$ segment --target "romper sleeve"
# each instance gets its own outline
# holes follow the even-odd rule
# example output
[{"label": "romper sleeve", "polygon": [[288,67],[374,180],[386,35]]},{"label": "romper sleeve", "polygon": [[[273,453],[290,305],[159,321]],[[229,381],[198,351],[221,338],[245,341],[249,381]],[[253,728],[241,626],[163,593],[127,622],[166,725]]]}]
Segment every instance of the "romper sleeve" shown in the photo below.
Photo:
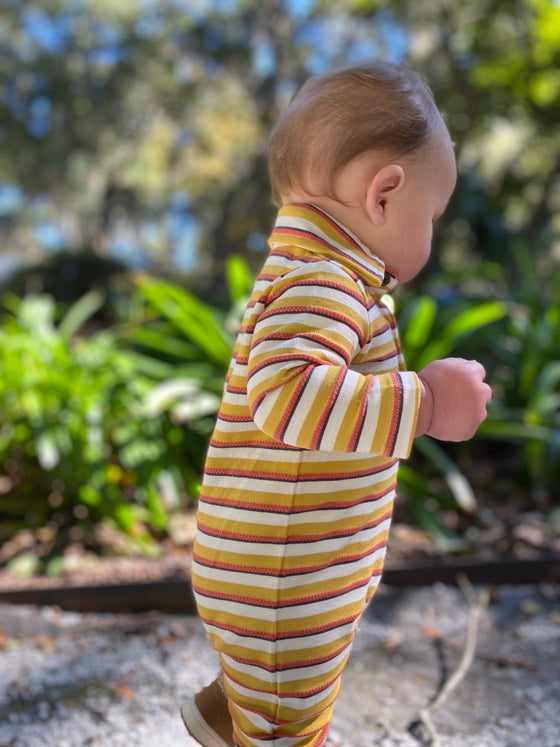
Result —
[{"label": "romper sleeve", "polygon": [[368,346],[370,359],[386,360],[391,347],[396,360],[398,353],[394,340],[383,334],[383,319],[378,329],[372,329],[372,314],[363,290],[354,277],[335,263],[324,261],[298,268],[280,279],[272,286],[264,308],[255,326],[248,362],[247,393],[252,416],[258,428],[276,440],[299,448],[324,451],[372,453],[381,456],[403,458],[408,456],[412,447],[420,400],[420,386],[416,373],[396,370],[396,366],[375,374],[352,370],[352,361]]}]

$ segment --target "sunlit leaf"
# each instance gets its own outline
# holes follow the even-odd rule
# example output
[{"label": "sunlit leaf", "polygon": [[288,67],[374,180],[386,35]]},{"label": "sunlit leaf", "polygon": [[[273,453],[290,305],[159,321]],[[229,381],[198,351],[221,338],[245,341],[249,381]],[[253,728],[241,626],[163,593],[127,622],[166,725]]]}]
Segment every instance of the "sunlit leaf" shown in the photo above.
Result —
[{"label": "sunlit leaf", "polygon": [[476,305],[460,313],[430,342],[419,356],[417,363],[418,368],[422,368],[430,361],[445,357],[451,353],[465,336],[470,335],[488,325],[500,320],[506,316],[508,309],[505,303],[497,301],[491,301]]},{"label": "sunlit leaf", "polygon": [[226,367],[229,362],[233,345],[233,341],[227,337],[225,331],[215,317],[215,311],[204,304],[192,294],[185,290],[167,283],[142,276],[137,279],[138,286],[149,303],[161,314],[174,324],[181,333],[189,340],[197,345],[209,359]]},{"label": "sunlit leaf", "polygon": [[83,296],[71,306],[58,326],[58,331],[62,338],[69,341],[90,317],[102,307],[105,300],[104,294],[99,291],[93,290]]},{"label": "sunlit leaf", "polygon": [[60,454],[58,446],[52,433],[44,432],[38,436],[36,442],[37,458],[43,470],[50,471],[60,462]]},{"label": "sunlit leaf", "polygon": [[240,301],[246,300],[252,289],[254,281],[253,277],[245,261],[239,255],[233,255],[228,258],[226,265],[226,270],[229,289],[232,301],[236,303]]},{"label": "sunlit leaf", "polygon": [[434,440],[426,436],[415,439],[415,447],[420,451],[442,472],[455,499],[458,505],[465,513],[472,514],[476,513],[477,507],[477,501],[475,495],[471,486],[465,475],[461,472],[456,464]]},{"label": "sunlit leaf", "polygon": [[537,440],[543,442],[549,442],[552,437],[552,432],[549,428],[538,425],[533,425],[520,422],[513,422],[486,420],[479,427],[478,434],[485,437],[496,439],[510,440],[514,441]]},{"label": "sunlit leaf", "polygon": [[437,303],[431,296],[422,296],[414,303],[414,309],[404,335],[403,340],[406,349],[421,349],[427,342],[433,326],[437,313]]}]

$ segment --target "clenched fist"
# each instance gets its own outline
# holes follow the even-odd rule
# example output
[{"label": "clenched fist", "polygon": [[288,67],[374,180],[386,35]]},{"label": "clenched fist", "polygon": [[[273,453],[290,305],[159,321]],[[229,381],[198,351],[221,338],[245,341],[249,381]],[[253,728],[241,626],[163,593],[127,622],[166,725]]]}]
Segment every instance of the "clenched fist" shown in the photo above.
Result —
[{"label": "clenched fist", "polygon": [[491,388],[484,382],[486,373],[484,367],[476,361],[457,358],[447,358],[431,362],[418,373],[422,388],[422,393],[416,435],[426,434],[440,440],[451,441],[461,441],[470,439],[487,416],[486,407],[492,396]]}]

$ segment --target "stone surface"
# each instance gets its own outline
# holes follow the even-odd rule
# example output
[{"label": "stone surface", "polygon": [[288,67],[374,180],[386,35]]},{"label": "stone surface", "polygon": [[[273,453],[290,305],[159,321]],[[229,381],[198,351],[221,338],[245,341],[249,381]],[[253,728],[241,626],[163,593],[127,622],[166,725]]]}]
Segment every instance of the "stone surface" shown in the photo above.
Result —
[{"label": "stone surface", "polygon": [[[158,612],[138,614],[79,614],[48,608],[0,606],[0,747],[80,747],[91,744],[106,747],[196,747],[182,725],[178,710],[181,700],[198,690],[216,675],[217,659],[196,616],[166,615]],[[457,666],[463,652],[469,609],[463,593],[454,587],[439,585],[423,588],[382,588],[362,620],[334,715],[328,747],[415,747],[426,743],[422,733],[410,728],[420,709],[428,705]],[[560,588],[551,585],[496,588],[480,623],[475,658],[464,680],[432,717],[442,747],[560,747]]]}]

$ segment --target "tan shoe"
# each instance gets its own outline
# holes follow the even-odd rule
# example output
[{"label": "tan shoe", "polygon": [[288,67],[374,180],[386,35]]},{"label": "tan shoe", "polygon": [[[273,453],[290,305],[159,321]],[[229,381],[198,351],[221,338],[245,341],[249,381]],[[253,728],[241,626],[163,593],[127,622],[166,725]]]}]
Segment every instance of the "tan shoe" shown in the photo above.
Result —
[{"label": "tan shoe", "polygon": [[233,739],[233,726],[227,703],[227,699],[221,682],[217,679],[183,704],[181,708],[181,714],[185,725],[192,737],[204,747],[235,747]]}]

